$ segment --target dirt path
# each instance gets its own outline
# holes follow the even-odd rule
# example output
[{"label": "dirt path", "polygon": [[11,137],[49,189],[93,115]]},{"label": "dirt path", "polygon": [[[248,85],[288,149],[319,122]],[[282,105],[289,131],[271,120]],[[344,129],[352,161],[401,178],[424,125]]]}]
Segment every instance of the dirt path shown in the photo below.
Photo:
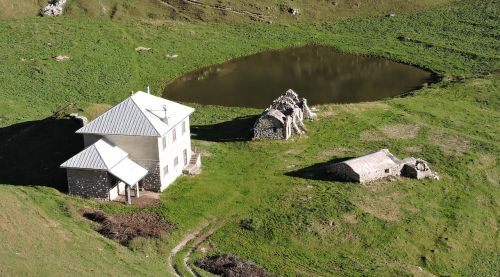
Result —
[{"label": "dirt path", "polygon": [[194,276],[199,276],[191,267],[188,263],[190,255],[195,252],[201,244],[205,242],[218,228],[219,227],[214,227],[203,234],[197,237],[193,245],[186,254],[183,259],[183,266]]},{"label": "dirt path", "polygon": [[173,248],[168,257],[168,269],[174,276],[179,277],[184,276],[179,270],[174,263],[175,258],[190,242],[194,242],[193,246],[189,250],[183,258],[182,266],[193,276],[199,276],[188,264],[189,258],[192,253],[198,248],[198,246],[208,239],[209,236],[215,232],[218,228],[214,227],[205,232],[204,231],[212,224],[209,222],[185,235],[181,241]]}]

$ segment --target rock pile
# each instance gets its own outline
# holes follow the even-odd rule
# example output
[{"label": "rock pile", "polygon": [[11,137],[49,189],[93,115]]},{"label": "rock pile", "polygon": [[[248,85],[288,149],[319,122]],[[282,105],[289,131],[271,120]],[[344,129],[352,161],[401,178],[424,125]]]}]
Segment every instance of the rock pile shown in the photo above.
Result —
[{"label": "rock pile", "polygon": [[303,121],[305,119],[313,120],[316,119],[317,115],[311,111],[307,104],[307,100],[305,98],[299,99],[298,94],[290,89],[273,101],[271,105],[261,114],[254,125],[253,129],[253,139],[282,139],[287,140],[293,134],[301,135],[307,131]]},{"label": "rock pile", "polygon": [[410,178],[419,179],[432,178],[430,179],[438,180],[440,179],[439,175],[431,170],[426,161],[421,159],[410,158],[406,160],[405,161],[401,174],[402,176]]},{"label": "rock pile", "polygon": [[52,0],[46,6],[42,8],[41,13],[42,16],[59,16],[63,14],[63,10],[67,0]]}]

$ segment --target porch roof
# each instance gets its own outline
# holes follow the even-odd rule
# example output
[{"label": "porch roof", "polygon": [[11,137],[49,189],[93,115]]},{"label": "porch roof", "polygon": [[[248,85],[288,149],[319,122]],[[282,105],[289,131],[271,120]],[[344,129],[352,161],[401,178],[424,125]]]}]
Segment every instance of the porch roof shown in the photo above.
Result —
[{"label": "porch roof", "polygon": [[143,178],[144,178],[148,171],[139,165],[128,158],[125,158],[108,171],[118,178],[127,184],[133,186],[139,182]]}]

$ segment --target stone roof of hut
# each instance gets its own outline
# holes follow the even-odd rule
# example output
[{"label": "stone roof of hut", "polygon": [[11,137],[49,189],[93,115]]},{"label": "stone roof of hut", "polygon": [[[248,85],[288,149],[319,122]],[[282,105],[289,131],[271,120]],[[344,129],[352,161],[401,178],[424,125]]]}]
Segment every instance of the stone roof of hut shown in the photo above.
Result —
[{"label": "stone roof of hut", "polygon": [[280,111],[275,109],[269,109],[264,112],[263,116],[270,116],[277,119],[278,120],[282,123],[284,123],[284,119],[287,117]]},{"label": "stone roof of hut", "polygon": [[386,149],[382,149],[382,150],[359,157],[344,161],[343,163],[347,165],[354,171],[359,175],[363,175],[372,172],[392,168],[399,165],[400,161]]}]

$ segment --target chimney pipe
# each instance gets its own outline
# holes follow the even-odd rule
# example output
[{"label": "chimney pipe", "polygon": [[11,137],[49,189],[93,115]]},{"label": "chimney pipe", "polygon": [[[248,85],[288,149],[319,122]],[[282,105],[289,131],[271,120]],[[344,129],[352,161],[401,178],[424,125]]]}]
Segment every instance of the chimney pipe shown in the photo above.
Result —
[{"label": "chimney pipe", "polygon": [[150,87],[148,83],[147,88],[147,94],[150,94]]},{"label": "chimney pipe", "polygon": [[167,106],[165,105],[163,105],[164,115],[163,119],[161,120],[168,125],[168,113]]}]

